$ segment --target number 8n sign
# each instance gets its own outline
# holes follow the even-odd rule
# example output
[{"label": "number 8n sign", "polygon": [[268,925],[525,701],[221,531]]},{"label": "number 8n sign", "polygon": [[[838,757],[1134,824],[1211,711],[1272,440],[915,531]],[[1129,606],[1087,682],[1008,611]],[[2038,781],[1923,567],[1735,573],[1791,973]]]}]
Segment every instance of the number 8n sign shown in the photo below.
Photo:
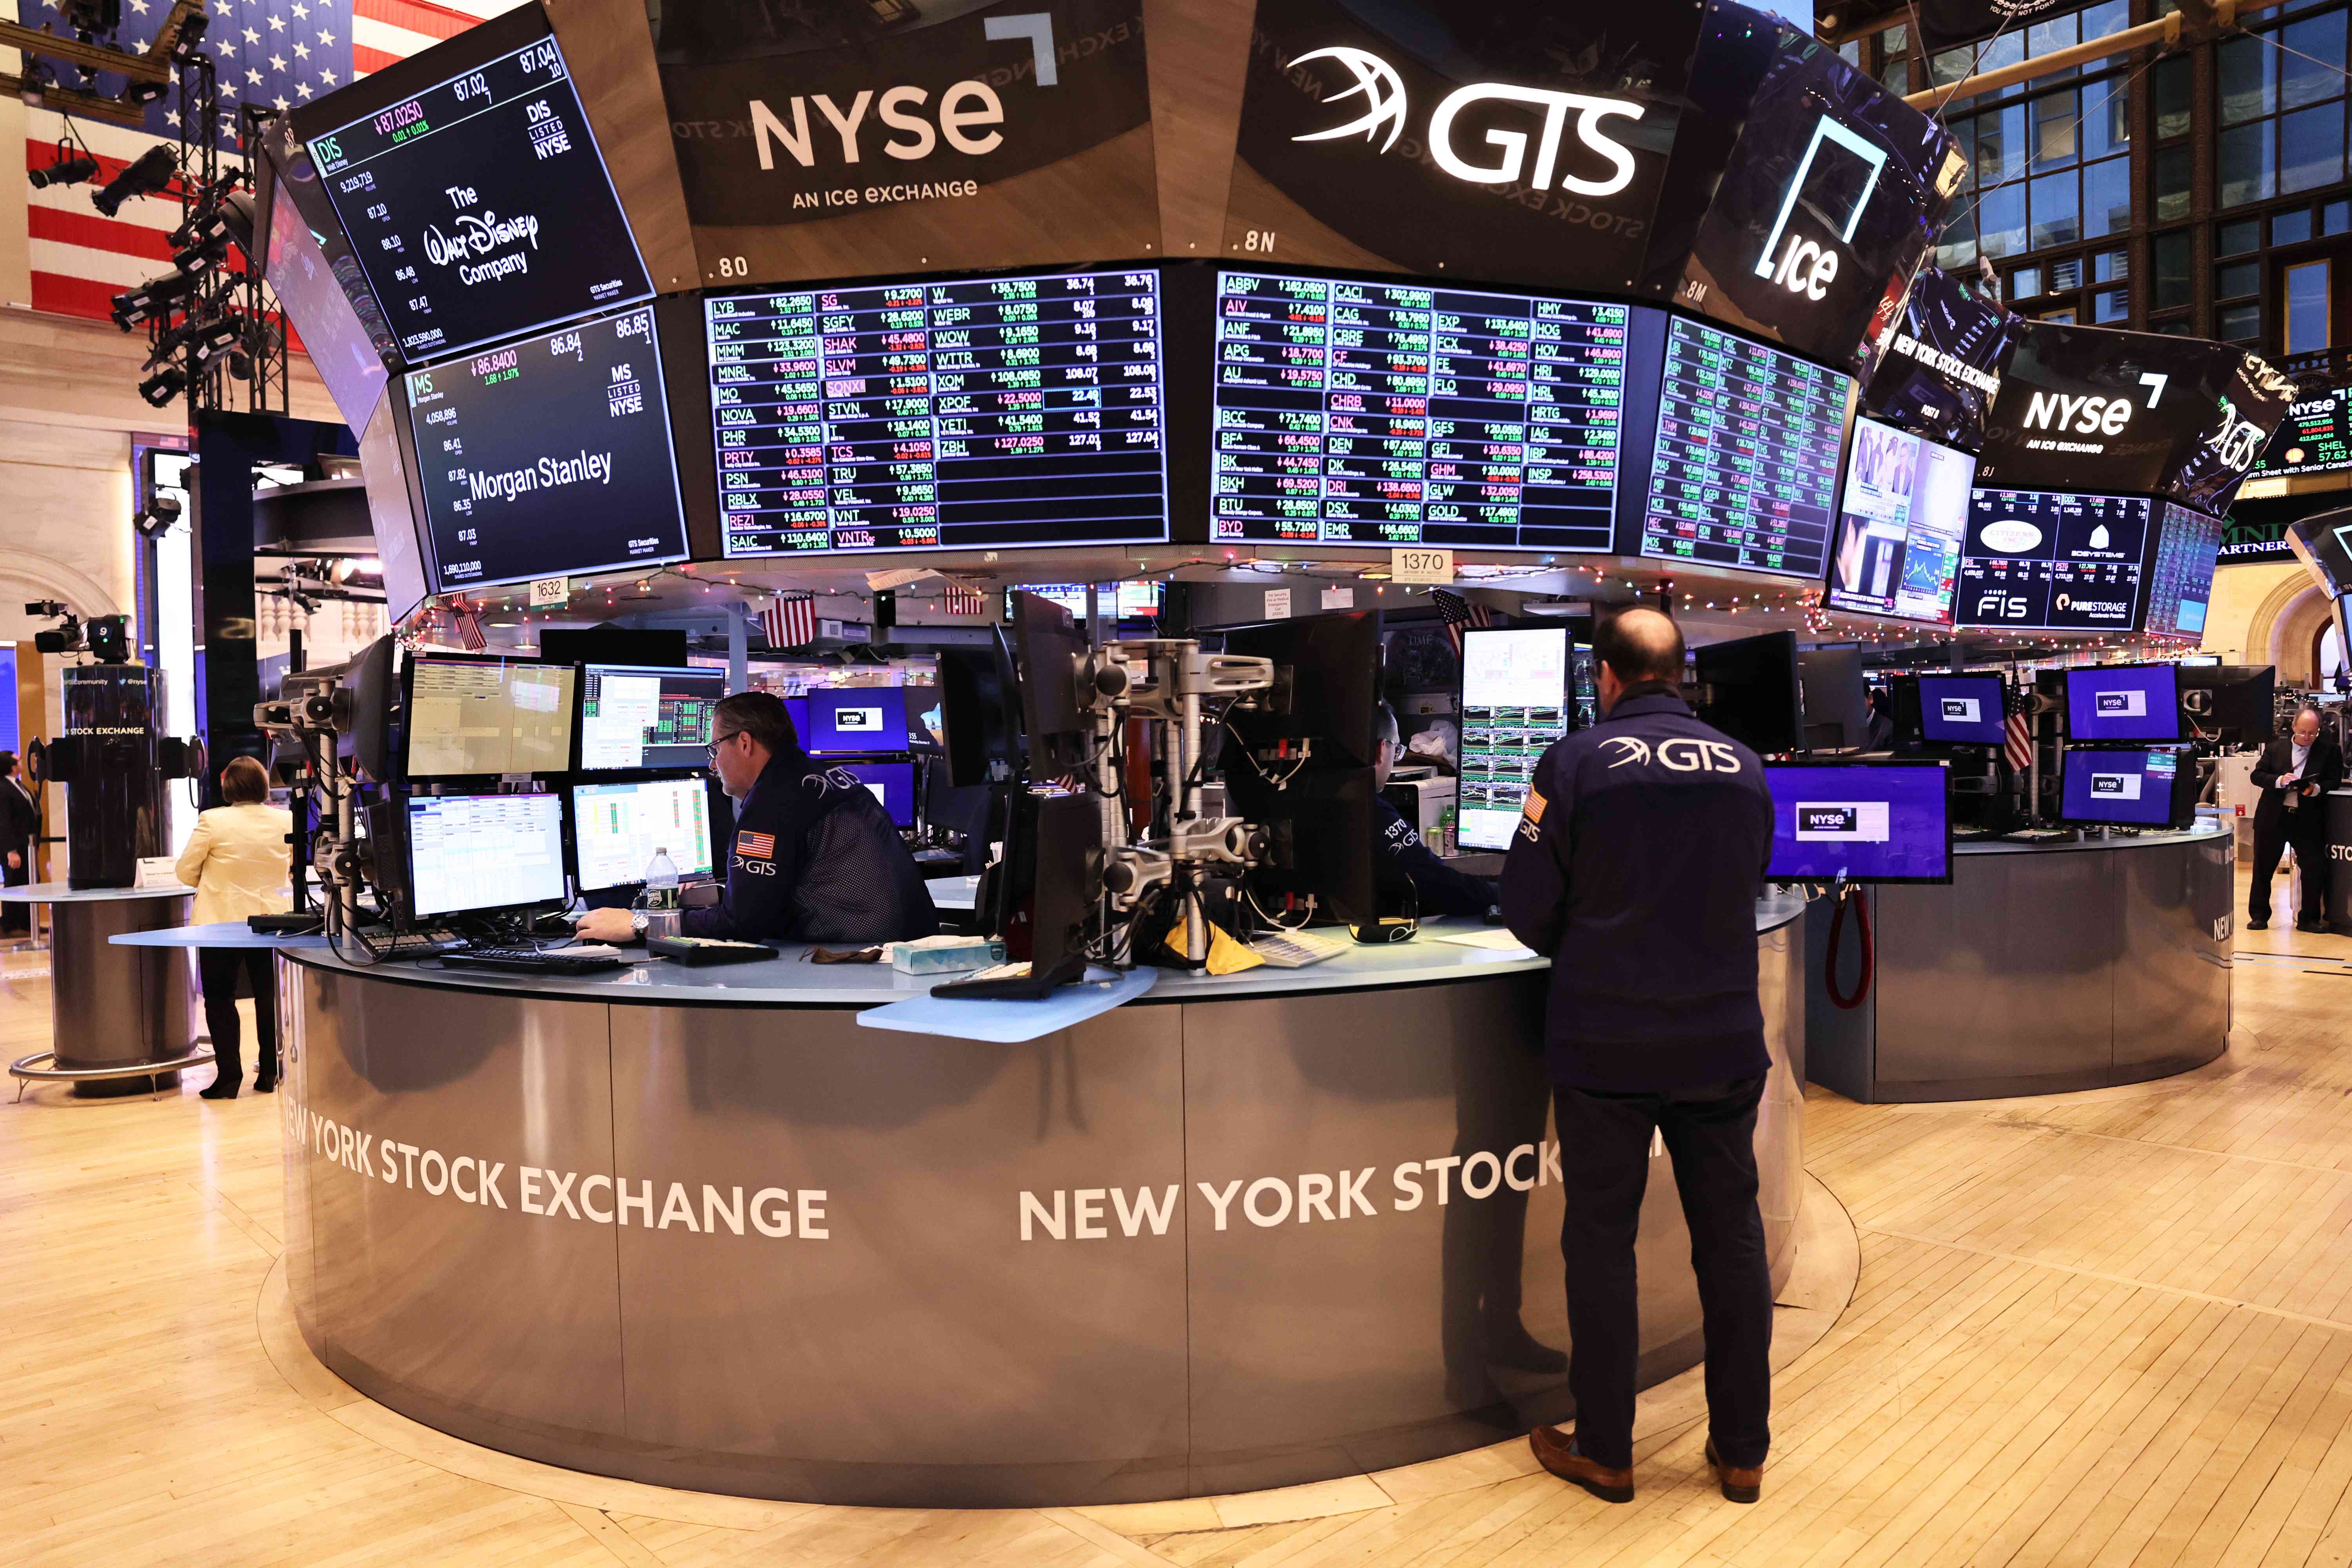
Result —
[{"label": "number 8n sign", "polygon": [[1454,579],[1454,555],[1451,550],[1419,548],[1402,548],[1391,550],[1391,580],[1398,584],[1450,584]]}]

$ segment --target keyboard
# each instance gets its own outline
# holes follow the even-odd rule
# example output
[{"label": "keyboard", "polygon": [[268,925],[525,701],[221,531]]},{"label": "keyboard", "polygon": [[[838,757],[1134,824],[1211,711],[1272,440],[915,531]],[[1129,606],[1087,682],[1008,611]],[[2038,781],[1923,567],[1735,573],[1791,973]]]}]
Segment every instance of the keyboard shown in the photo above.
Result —
[{"label": "keyboard", "polygon": [[616,949],[599,945],[543,950],[524,946],[499,947],[468,947],[445,952],[440,956],[443,966],[455,969],[567,976],[589,974],[623,967],[625,961]]},{"label": "keyboard", "polygon": [[465,944],[460,940],[445,933],[405,933],[395,938],[388,933],[362,932],[364,938],[379,962],[394,962],[439,957]]},{"label": "keyboard", "polygon": [[1351,942],[1301,931],[1259,936],[1246,945],[1269,966],[1288,969],[1300,968],[1338,956],[1354,945]]}]

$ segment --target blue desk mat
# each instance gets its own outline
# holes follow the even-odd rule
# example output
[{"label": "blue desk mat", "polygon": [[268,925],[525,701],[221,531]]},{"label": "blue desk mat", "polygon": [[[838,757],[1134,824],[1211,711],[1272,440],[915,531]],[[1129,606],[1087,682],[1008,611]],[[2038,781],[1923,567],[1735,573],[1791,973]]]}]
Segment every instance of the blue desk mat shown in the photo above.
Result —
[{"label": "blue desk mat", "polygon": [[[1150,990],[1159,978],[1159,970],[1145,966],[1124,973],[1091,969],[1087,982],[1058,988],[1050,998],[1037,1002],[933,997],[928,994],[859,1012],[856,1021],[863,1026],[996,1043],[1022,1043],[1068,1028],[1105,1014]],[[942,976],[940,984],[970,976]]]}]

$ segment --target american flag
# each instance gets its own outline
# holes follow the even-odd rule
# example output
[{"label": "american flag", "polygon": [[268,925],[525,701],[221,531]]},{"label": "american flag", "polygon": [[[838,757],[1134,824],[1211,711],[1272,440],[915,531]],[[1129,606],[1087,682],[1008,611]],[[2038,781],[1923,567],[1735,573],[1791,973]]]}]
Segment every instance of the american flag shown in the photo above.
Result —
[{"label": "american flag", "polygon": [[950,582],[944,590],[944,609],[947,614],[963,616],[980,616],[985,613],[985,599],[982,589]]},{"label": "american flag", "polygon": [[455,633],[460,644],[469,652],[479,653],[485,651],[488,646],[488,639],[478,615],[470,611],[454,610],[452,616]]},{"label": "american flag", "polygon": [[[318,98],[512,7],[514,0],[206,0],[209,26],[202,47],[215,58],[222,124],[215,128],[222,148],[236,147],[238,105],[249,102],[285,110]],[[182,221],[178,202],[171,193],[125,202],[116,218],[105,218],[91,205],[91,194],[159,141],[176,143],[181,133],[179,95],[175,89],[148,107],[142,129],[77,118],[72,130],[100,164],[98,175],[82,184],[26,191],[33,309],[106,321],[111,297],[171,269],[167,235]],[[170,0],[123,0],[123,23],[111,46],[129,52],[144,51],[170,12]],[[28,109],[25,114],[26,167],[43,169],[53,162],[66,120],[52,110]],[[56,4],[19,0],[19,22],[72,36]],[[101,75],[98,90],[119,91],[121,79]],[[60,67],[60,79],[69,86],[79,80],[72,67]]]},{"label": "american flag", "polygon": [[2021,772],[2027,770],[2032,763],[2033,747],[2032,720],[2028,712],[2032,698],[2031,689],[2022,682],[2010,686],[2005,700],[2006,719],[2006,736],[2005,755],[2012,769]]},{"label": "american flag", "polygon": [[1464,630],[1487,627],[1492,625],[1493,616],[1485,605],[1466,600],[1465,596],[1444,588],[1433,588],[1430,593],[1432,602],[1444,618],[1450,641],[1458,657],[1462,650]]},{"label": "american flag", "polygon": [[769,648],[774,650],[802,647],[814,641],[817,635],[814,595],[803,594],[775,596],[761,611],[761,620]]}]

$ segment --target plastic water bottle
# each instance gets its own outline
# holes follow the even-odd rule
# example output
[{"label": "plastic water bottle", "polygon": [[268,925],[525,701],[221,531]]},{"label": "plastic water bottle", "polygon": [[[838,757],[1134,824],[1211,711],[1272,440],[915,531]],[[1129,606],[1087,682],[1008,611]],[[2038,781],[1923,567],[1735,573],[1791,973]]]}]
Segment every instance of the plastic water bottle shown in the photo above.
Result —
[{"label": "plastic water bottle", "polygon": [[676,937],[679,930],[679,877],[676,866],[663,847],[657,847],[647,867],[645,880],[645,903],[648,917],[646,933],[648,937]]}]

